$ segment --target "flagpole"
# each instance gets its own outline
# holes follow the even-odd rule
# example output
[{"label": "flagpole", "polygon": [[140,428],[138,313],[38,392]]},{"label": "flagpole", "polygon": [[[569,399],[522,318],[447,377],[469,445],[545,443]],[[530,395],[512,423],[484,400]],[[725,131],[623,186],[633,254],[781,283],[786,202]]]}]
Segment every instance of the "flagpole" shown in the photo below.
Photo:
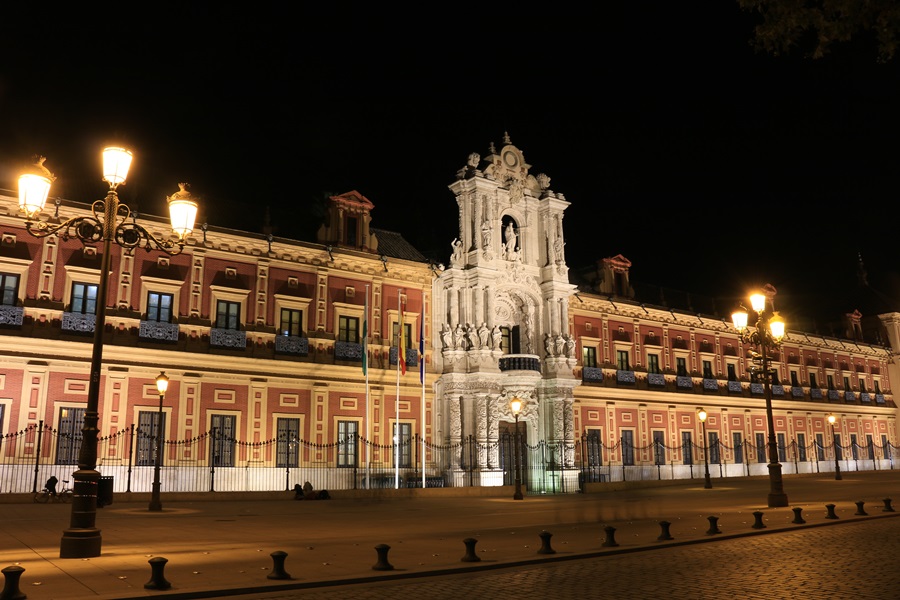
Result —
[{"label": "flagpole", "polygon": [[426,424],[425,421],[425,356],[424,351],[425,347],[424,328],[425,311],[424,292],[422,298],[422,308],[420,316],[419,354],[420,366],[421,398],[420,402],[421,410],[421,453],[422,475],[422,490],[426,488],[425,441]]},{"label": "flagpole", "polygon": [[402,289],[398,291],[398,339],[397,367],[396,386],[395,411],[395,429],[393,442],[395,446],[395,489],[399,489],[399,469],[400,451],[399,402],[400,386],[401,362],[404,358],[402,349],[403,339],[403,319],[401,301]]},{"label": "flagpole", "polygon": [[363,344],[363,359],[365,367],[365,389],[366,393],[364,423],[365,441],[366,446],[365,453],[366,468],[365,472],[366,490],[370,489],[370,470],[369,441],[371,438],[369,433],[370,419],[370,401],[369,378],[367,364],[368,360],[367,349],[369,306],[368,308],[369,292],[369,286],[367,283],[365,295],[365,308],[363,334],[364,335]]}]

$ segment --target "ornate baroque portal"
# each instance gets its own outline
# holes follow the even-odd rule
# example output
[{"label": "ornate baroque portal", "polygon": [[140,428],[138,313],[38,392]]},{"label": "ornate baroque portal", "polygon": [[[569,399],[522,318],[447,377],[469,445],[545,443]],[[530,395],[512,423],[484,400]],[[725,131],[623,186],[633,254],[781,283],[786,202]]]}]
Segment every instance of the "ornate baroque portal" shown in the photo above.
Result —
[{"label": "ornate baroque portal", "polygon": [[[574,338],[569,334],[568,299],[576,288],[569,283],[564,251],[563,216],[569,202],[549,188],[550,178],[544,174],[532,175],[522,153],[505,134],[500,150],[491,143],[486,158],[473,152],[449,188],[454,193],[459,211],[459,236],[450,242],[449,266],[434,282],[434,347],[435,365],[441,375],[436,385],[436,439],[448,444],[474,443],[475,452],[458,457],[456,466],[466,465],[470,477],[474,466],[481,485],[501,485],[509,462],[503,457],[501,423],[516,421],[509,404],[514,397],[523,401],[518,421],[525,424],[525,443],[545,439],[551,448],[549,460],[564,478],[578,479],[574,465],[573,388],[581,382],[572,374],[576,363]],[[542,483],[524,479],[528,491],[539,491]]]}]

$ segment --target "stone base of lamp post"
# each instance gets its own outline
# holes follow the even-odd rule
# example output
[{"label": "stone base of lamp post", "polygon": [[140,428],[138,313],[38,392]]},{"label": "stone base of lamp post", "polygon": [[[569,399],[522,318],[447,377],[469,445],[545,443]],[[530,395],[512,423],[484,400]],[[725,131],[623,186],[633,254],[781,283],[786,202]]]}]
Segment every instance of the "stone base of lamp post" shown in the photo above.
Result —
[{"label": "stone base of lamp post", "polygon": [[99,557],[101,553],[102,539],[101,532],[95,525],[97,506],[97,493],[100,474],[97,470],[88,469],[76,471],[73,475],[73,490],[71,527],[63,531],[60,546],[60,558],[84,558]]},{"label": "stone base of lamp post", "polygon": [[783,489],[782,466],[780,463],[768,463],[770,483],[770,491],[768,495],[768,507],[785,507],[789,504],[787,495]]}]

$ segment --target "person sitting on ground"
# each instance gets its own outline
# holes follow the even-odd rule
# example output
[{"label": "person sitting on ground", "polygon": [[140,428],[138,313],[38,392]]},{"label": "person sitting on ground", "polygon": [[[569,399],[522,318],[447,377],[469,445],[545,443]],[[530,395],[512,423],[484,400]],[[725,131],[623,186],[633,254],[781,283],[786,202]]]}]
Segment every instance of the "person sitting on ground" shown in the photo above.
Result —
[{"label": "person sitting on ground", "polygon": [[304,498],[315,499],[314,489],[310,482],[306,481],[303,486],[303,494]]},{"label": "person sitting on ground", "polygon": [[57,495],[56,487],[58,482],[58,480],[55,476],[51,476],[47,481],[45,485],[50,495],[55,496]]},{"label": "person sitting on ground", "polygon": [[304,495],[302,487],[298,482],[293,488],[294,492],[294,500],[302,500],[304,499]]}]

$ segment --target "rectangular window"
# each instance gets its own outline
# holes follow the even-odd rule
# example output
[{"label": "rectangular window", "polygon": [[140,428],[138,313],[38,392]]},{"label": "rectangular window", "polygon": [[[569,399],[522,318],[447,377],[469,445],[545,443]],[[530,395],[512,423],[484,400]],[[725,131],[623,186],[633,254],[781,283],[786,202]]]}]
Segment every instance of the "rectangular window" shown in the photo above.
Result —
[{"label": "rectangular window", "polygon": [[235,457],[234,453],[236,442],[235,438],[236,432],[236,416],[224,414],[211,414],[211,428],[212,432],[211,445],[211,461],[214,466],[221,467],[233,467],[235,464]]},{"label": "rectangular window", "polygon": [[359,425],[357,421],[338,421],[338,467],[356,467],[358,463],[358,429]]},{"label": "rectangular window", "polygon": [[622,455],[623,465],[631,466],[634,465],[634,453],[633,430],[622,430]]},{"label": "rectangular window", "polygon": [[816,374],[811,372],[810,374],[809,372],[809,379],[810,387],[813,388],[818,388],[816,377]]},{"label": "rectangular window", "polygon": [[786,449],[785,434],[779,432],[776,437],[777,437],[777,448],[779,459],[779,461],[783,463],[787,461],[786,453]]},{"label": "rectangular window", "polygon": [[96,314],[98,289],[96,284],[81,283],[77,282],[72,284],[71,308],[70,312],[82,314]]},{"label": "rectangular window", "polygon": [[[881,435],[881,444],[883,451],[883,458],[887,459],[891,459],[891,449],[888,443],[887,435]],[[2,431],[2,421],[0,421],[0,431]]]},{"label": "rectangular window", "polygon": [[875,459],[874,443],[873,439],[871,435],[867,434],[866,436],[866,440],[868,455],[868,459],[874,461]]},{"label": "rectangular window", "polygon": [[359,317],[340,316],[339,320],[338,341],[352,343],[359,343]]},{"label": "rectangular window", "polygon": [[834,434],[834,447],[835,455],[837,460],[843,460],[843,450],[841,438],[841,434]]},{"label": "rectangular window", "polygon": [[587,461],[589,467],[598,467],[602,465],[602,455],[601,432],[599,429],[589,429],[587,436]]},{"label": "rectangular window", "polygon": [[76,408],[60,407],[59,412],[59,417],[57,439],[57,464],[76,465],[81,445],[85,408]]},{"label": "rectangular window", "polygon": [[865,393],[866,391],[865,378],[859,378],[858,380],[859,386],[859,390],[861,393]]},{"label": "rectangular window", "polygon": [[799,387],[798,373],[794,370],[793,369],[790,373],[791,379],[791,383],[792,387]]},{"label": "rectangular window", "polygon": [[9,306],[15,306],[18,302],[18,296],[19,276],[14,274],[0,273],[0,290],[2,290],[2,295],[0,295],[0,305]]},{"label": "rectangular window", "polygon": [[582,347],[582,363],[584,367],[597,367],[596,353],[597,351],[596,347]]},{"label": "rectangular window", "polygon": [[709,462],[713,464],[720,464],[720,450],[718,432],[708,432],[709,456]]},{"label": "rectangular window", "polygon": [[739,432],[733,432],[732,437],[733,435],[734,456],[734,460],[735,464],[739,464],[743,463],[743,449],[742,434]]},{"label": "rectangular window", "polygon": [[847,391],[851,390],[850,381],[849,382],[849,377],[845,376],[844,378],[843,376],[843,388],[846,392]]},{"label": "rectangular window", "polygon": [[302,321],[303,311],[295,309],[282,308],[280,318],[280,334],[283,336],[302,337]]},{"label": "rectangular window", "polygon": [[756,442],[757,462],[762,463],[767,462],[767,450],[766,445],[765,434],[761,433],[757,433],[755,437],[756,437]]},{"label": "rectangular window", "polygon": [[732,362],[727,365],[727,375],[728,381],[737,381],[737,378],[735,366]]},{"label": "rectangular window", "polygon": [[[405,348],[412,348],[414,344],[412,337],[412,323],[404,323],[404,338]],[[399,346],[398,333],[398,323],[392,323],[392,346]]]},{"label": "rectangular window", "polygon": [[881,394],[880,385],[878,380],[875,380],[874,383],[874,393],[877,394]]},{"label": "rectangular window", "polygon": [[[141,466],[150,466],[155,465],[157,442],[158,422],[159,414],[158,410],[143,410],[138,413],[136,454],[135,459],[135,464]],[[165,429],[165,413],[162,414],[162,425]]]},{"label": "rectangular window", "polygon": [[299,466],[299,436],[300,418],[278,418],[276,422],[277,437],[276,460],[276,467],[285,468],[293,468]]},{"label": "rectangular window", "polygon": [[147,313],[146,317],[147,321],[170,323],[172,319],[172,313],[174,297],[172,294],[163,293],[149,292],[148,294]]},{"label": "rectangular window", "polygon": [[[394,443],[399,445],[399,462],[396,464],[401,468],[411,468],[411,452],[412,448],[411,437],[411,423],[400,423],[399,432],[399,436],[396,422],[393,427],[394,439]],[[398,450],[395,446],[391,448],[392,456],[392,460],[396,460]]]},{"label": "rectangular window", "polygon": [[217,303],[217,313],[215,325],[216,329],[239,330],[240,326],[240,314],[241,304],[238,302],[219,300]]},{"label": "rectangular window", "polygon": [[825,461],[824,442],[824,438],[822,433],[818,433],[815,435],[816,439],[816,444],[817,448],[816,452],[817,460],[821,461]]},{"label": "rectangular window", "polygon": [[348,246],[355,247],[358,245],[357,237],[358,229],[358,221],[357,217],[347,216],[346,220],[345,241]]},{"label": "rectangular window", "polygon": [[661,372],[659,361],[659,354],[648,354],[648,373],[653,374],[660,374]]},{"label": "rectangular window", "polygon": [[625,350],[617,350],[617,369],[624,371],[630,371],[629,358],[629,352]]},{"label": "rectangular window", "polygon": [[710,379],[714,378],[711,361],[703,360],[702,362],[703,374],[703,378]]},{"label": "rectangular window", "polygon": [[827,375],[827,389],[830,390],[835,390],[836,388],[835,387],[833,375],[828,374],[830,375]]},{"label": "rectangular window", "polygon": [[683,357],[676,357],[676,372],[677,376],[688,376],[688,372],[686,366],[686,359]]},{"label": "rectangular window", "polygon": [[682,446],[683,464],[688,465],[693,465],[693,452],[692,433],[689,431],[683,431],[681,436],[682,438]]},{"label": "rectangular window", "polygon": [[665,431],[656,430],[652,432],[654,444],[654,464],[659,465],[666,465]]},{"label": "rectangular window", "polygon": [[858,460],[858,447],[857,438],[856,434],[850,434],[851,455],[853,460]]},{"label": "rectangular window", "polygon": [[807,453],[805,437],[805,433],[797,433],[797,445],[798,457],[799,461],[803,462],[807,462]]}]

